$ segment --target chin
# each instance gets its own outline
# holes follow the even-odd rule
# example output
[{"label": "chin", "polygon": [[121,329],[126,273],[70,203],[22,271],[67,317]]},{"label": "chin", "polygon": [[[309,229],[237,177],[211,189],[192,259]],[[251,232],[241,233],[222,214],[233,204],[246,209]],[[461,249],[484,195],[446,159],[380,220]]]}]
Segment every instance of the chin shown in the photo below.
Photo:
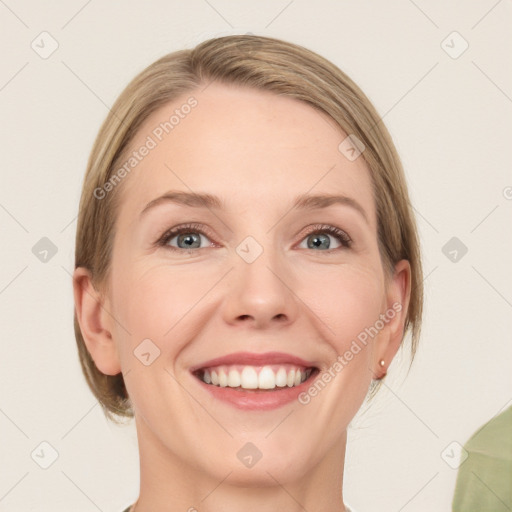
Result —
[{"label": "chin", "polygon": [[277,482],[282,485],[299,480],[309,472],[319,461],[321,457],[319,453],[315,454],[297,448],[308,444],[306,439],[294,441],[293,447],[284,447],[269,439],[263,440],[267,432],[259,440],[256,435],[251,437],[252,441],[243,441],[238,437],[227,445],[219,446],[221,453],[211,453],[205,466],[206,459],[202,458],[203,470],[211,474],[212,478],[219,482],[226,479],[226,483],[237,486],[248,487],[258,487],[275,486]]}]

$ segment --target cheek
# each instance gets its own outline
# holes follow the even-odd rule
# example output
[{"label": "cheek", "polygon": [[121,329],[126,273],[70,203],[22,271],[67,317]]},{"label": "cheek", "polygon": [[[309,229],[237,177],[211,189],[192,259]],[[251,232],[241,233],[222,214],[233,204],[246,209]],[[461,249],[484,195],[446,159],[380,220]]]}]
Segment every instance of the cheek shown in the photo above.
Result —
[{"label": "cheek", "polygon": [[306,304],[316,311],[328,327],[326,336],[339,352],[365,329],[374,324],[379,317],[384,291],[380,273],[377,268],[362,268],[342,266],[338,268],[333,267],[330,272],[317,273],[313,272],[304,278],[304,286],[299,294]]},{"label": "cheek", "polygon": [[[116,317],[131,335],[131,345],[136,346],[144,339],[148,338],[154,341],[161,350],[177,352],[180,348],[180,340],[186,340],[194,334],[186,332],[190,329],[197,325],[188,319],[195,314],[193,308],[207,293],[212,284],[212,280],[198,278],[197,270],[193,272],[193,266],[185,266],[172,271],[164,264],[146,268],[135,265],[124,269],[119,268],[117,276],[113,280],[114,299]],[[120,335],[125,337],[126,331],[118,330]],[[206,301],[201,301],[203,309]]]}]

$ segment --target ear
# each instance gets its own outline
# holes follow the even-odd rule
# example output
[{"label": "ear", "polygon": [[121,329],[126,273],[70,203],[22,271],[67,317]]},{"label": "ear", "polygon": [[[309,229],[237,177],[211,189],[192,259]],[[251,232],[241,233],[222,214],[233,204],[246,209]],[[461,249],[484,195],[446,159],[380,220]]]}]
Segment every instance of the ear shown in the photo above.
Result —
[{"label": "ear", "polygon": [[108,312],[109,306],[108,299],[104,297],[94,288],[90,271],[82,267],[77,267],[73,274],[73,286],[75,310],[85,344],[98,369],[106,375],[117,375],[121,370],[117,348],[112,335],[113,316]]},{"label": "ear", "polygon": [[[389,281],[386,297],[384,304],[385,308],[380,317],[383,321],[385,325],[379,334],[375,341],[372,357],[372,371],[375,379],[381,379],[386,375],[387,369],[392,361],[401,344],[404,332],[405,321],[409,306],[411,290],[411,270],[409,260],[401,260],[396,264],[394,274]],[[384,364],[380,364],[383,360]]]}]

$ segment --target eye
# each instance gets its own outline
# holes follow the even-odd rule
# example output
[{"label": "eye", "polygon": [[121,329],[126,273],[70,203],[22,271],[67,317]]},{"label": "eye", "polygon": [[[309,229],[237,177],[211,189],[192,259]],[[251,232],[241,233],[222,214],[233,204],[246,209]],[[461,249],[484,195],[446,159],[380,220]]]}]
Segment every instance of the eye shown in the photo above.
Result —
[{"label": "eye", "polygon": [[[161,246],[178,251],[192,252],[207,247],[201,247],[201,236],[209,240],[209,231],[199,224],[193,223],[175,227],[165,232],[155,244]],[[321,248],[323,252],[330,251],[342,248],[351,248],[352,241],[348,234],[342,230],[334,226],[318,224],[310,227],[308,233],[305,237],[307,244],[307,249],[314,249]],[[331,248],[330,237],[334,237],[340,243],[341,247],[337,247]],[[170,243],[175,237],[177,246]]]},{"label": "eye", "polygon": [[[311,227],[309,232],[304,239],[307,241],[307,248],[310,249],[320,248],[324,251],[340,249],[341,247],[350,248],[353,242],[349,235],[340,229],[334,226],[319,224],[321,225],[315,225]],[[340,247],[331,248],[331,244],[329,236],[336,238],[341,245]]]},{"label": "eye", "polygon": [[[157,245],[164,246],[173,250],[190,251],[191,253],[195,249],[200,249],[205,247],[200,247],[201,241],[201,236],[205,237],[209,236],[206,231],[200,224],[187,224],[173,228],[165,232],[157,242]],[[170,243],[175,237],[176,239],[177,246],[171,245]]]}]

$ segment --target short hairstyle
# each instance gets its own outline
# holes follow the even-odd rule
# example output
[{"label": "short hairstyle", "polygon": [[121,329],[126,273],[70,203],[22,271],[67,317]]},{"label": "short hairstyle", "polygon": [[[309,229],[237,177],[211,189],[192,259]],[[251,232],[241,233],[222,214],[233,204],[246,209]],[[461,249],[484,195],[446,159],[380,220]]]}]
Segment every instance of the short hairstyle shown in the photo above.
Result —
[{"label": "short hairstyle", "polygon": [[[251,35],[233,35],[206,40],[195,47],[170,53],[150,65],[136,76],[121,93],[104,121],[94,142],[85,173],[78,215],[75,252],[75,267],[84,267],[91,272],[93,284],[97,290],[106,293],[119,200],[120,184],[99,200],[95,192],[111,179],[139,128],[146,119],[159,108],[214,81],[267,91],[304,102],[331,117],[345,134],[355,137],[365,145],[362,155],[370,170],[377,216],[378,244],[387,284],[396,263],[402,259],[408,260],[411,267],[411,293],[402,342],[411,330],[411,365],[419,341],[423,303],[423,278],[418,234],[401,162],[389,133],[377,112],[362,90],[342,71],[328,60],[301,46],[274,38]],[[81,366],[89,387],[100,403],[107,418],[117,424],[117,417],[134,417],[134,411],[124,383],[123,374],[106,375],[99,371],[85,345],[75,310],[74,329]],[[373,381],[369,391],[371,398],[382,383]]]}]

